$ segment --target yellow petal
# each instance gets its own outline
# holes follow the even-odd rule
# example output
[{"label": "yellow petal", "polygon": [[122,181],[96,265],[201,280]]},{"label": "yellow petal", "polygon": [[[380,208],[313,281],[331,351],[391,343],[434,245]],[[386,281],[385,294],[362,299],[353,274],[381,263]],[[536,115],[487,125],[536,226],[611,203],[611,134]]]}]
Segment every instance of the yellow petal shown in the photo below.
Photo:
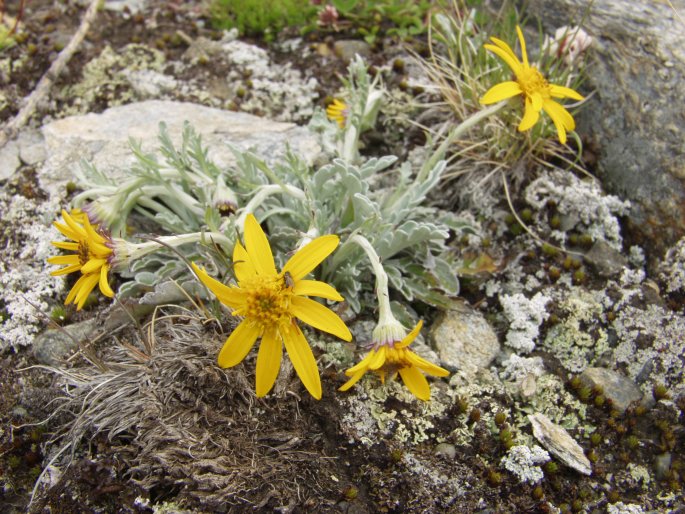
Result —
[{"label": "yellow petal", "polygon": [[242,321],[230,335],[224,344],[218,356],[218,365],[223,368],[228,368],[234,366],[242,361],[249,352],[256,340],[262,333],[261,327],[253,323]]},{"label": "yellow petal", "polygon": [[272,389],[280,369],[282,357],[282,341],[280,335],[275,327],[269,327],[263,335],[258,354],[256,366],[256,393],[257,397],[263,397]]},{"label": "yellow petal", "polygon": [[384,364],[386,360],[387,350],[387,346],[382,346],[376,351],[375,351],[368,364],[368,368],[371,370],[377,370],[381,368]]},{"label": "yellow petal", "polygon": [[518,127],[518,131],[524,131],[528,130],[538,122],[539,118],[539,112],[534,109],[529,99],[527,97],[525,103],[524,115]]},{"label": "yellow petal", "polygon": [[79,240],[84,240],[88,238],[85,229],[80,225],[64,210],[62,210],[62,215],[64,220],[67,224],[69,228],[73,231],[73,233],[78,235],[78,237],[72,239]]},{"label": "yellow petal", "polygon": [[81,271],[84,274],[88,274],[97,272],[107,263],[106,259],[92,258],[82,266]]},{"label": "yellow petal", "polygon": [[76,264],[74,265],[68,266],[64,268],[50,272],[51,276],[57,276],[71,273],[77,271],[78,271],[82,268],[80,264]]},{"label": "yellow petal", "polygon": [[64,235],[74,241],[79,241],[85,237],[83,235],[73,230],[67,225],[62,224],[58,222],[54,222],[53,225]]},{"label": "yellow petal", "polygon": [[552,100],[546,100],[543,105],[543,108],[553,120],[556,119],[566,130],[575,130],[575,122],[571,114],[560,104]]},{"label": "yellow petal", "polygon": [[100,269],[99,287],[102,294],[108,297],[112,298],[114,297],[114,293],[109,285],[108,280],[108,276],[109,266],[105,265]]},{"label": "yellow petal", "polygon": [[344,384],[340,387],[337,389],[340,391],[346,391],[359,381],[366,372],[366,370],[359,370]]},{"label": "yellow petal", "polygon": [[500,39],[493,36],[491,36],[490,39],[496,46],[500,48],[507,53],[516,60],[518,60],[518,59],[512,48],[504,41]]},{"label": "yellow petal", "polygon": [[84,220],[84,228],[88,236],[90,241],[97,243],[101,245],[105,243],[105,239],[98,233],[95,230],[86,217]]},{"label": "yellow petal", "polygon": [[584,100],[584,97],[571,88],[566,87],[552,84],[550,87],[551,96],[557,98],[570,98],[576,100]]},{"label": "yellow petal", "polygon": [[301,296],[314,296],[336,301],[344,301],[344,298],[339,294],[335,288],[324,282],[312,280],[300,280],[296,282],[292,292],[296,295]]},{"label": "yellow petal", "polygon": [[415,367],[400,368],[399,373],[404,383],[411,392],[418,398],[425,401],[430,400],[430,387],[424,375]]},{"label": "yellow petal", "polygon": [[81,283],[74,299],[74,302],[77,303],[77,310],[81,309],[85,303],[89,295],[98,283],[99,279],[99,273],[92,273],[94,274],[83,275],[75,285],[74,288]]},{"label": "yellow petal", "polygon": [[561,144],[566,144],[567,139],[566,130],[573,130],[575,127],[575,123],[569,112],[561,105],[548,99],[544,104],[544,109],[548,114],[552,120],[557,131],[559,140]]},{"label": "yellow petal", "polygon": [[494,86],[487,91],[480,100],[480,104],[487,105],[499,102],[517,95],[523,93],[522,89],[518,83],[514,81],[506,81]]},{"label": "yellow petal", "polygon": [[516,29],[521,47],[522,57],[523,59],[523,63],[525,67],[529,67],[529,63],[527,53],[526,45],[521,28],[517,25]]},{"label": "yellow petal", "polygon": [[372,359],[375,354],[375,350],[371,350],[360,362],[345,371],[346,376],[351,376],[361,371],[365,373],[369,369],[368,367],[369,363]]},{"label": "yellow petal", "polygon": [[484,47],[488,50],[494,53],[498,56],[510,67],[513,72],[517,75],[523,70],[523,67],[519,60],[516,57],[496,46],[488,44],[485,44]]},{"label": "yellow petal", "polygon": [[192,266],[199,279],[208,289],[214,293],[221,303],[234,309],[238,308],[244,304],[244,294],[239,288],[231,287],[225,285],[208,275],[205,270],[200,268],[193,262]]},{"label": "yellow petal", "polygon": [[446,370],[424,359],[418,355],[408,350],[407,351],[405,357],[411,363],[415,366],[419,368],[429,374],[433,376],[444,377],[449,375],[449,371]]},{"label": "yellow petal", "polygon": [[543,103],[542,97],[540,93],[536,91],[531,94],[530,97],[531,104],[533,109],[538,112],[542,109]]},{"label": "yellow petal", "polygon": [[316,361],[303,333],[294,322],[284,328],[283,333],[283,341],[291,361],[300,379],[305,387],[314,398],[318,400],[322,395],[322,390]]},{"label": "yellow petal", "polygon": [[79,247],[79,243],[74,242],[52,241],[51,243],[56,247],[58,248],[67,250],[72,251],[78,251]]},{"label": "yellow petal", "polygon": [[233,268],[235,276],[238,282],[243,281],[255,276],[257,272],[248,253],[247,252],[240,242],[236,242],[233,253]]},{"label": "yellow petal", "polygon": [[48,263],[58,265],[73,265],[80,264],[80,260],[78,255],[73,254],[71,255],[67,255],[53,256],[48,258],[47,261]]},{"label": "yellow petal", "polygon": [[292,296],[290,311],[295,317],[316,328],[334,335],[346,341],[351,341],[352,336],[349,330],[339,316],[326,307],[313,300],[304,297],[296,296]]},{"label": "yellow petal", "polygon": [[403,348],[407,346],[413,342],[418,335],[423,325],[423,321],[419,319],[419,321],[408,335],[402,339],[402,341],[394,345],[395,348]]},{"label": "yellow petal", "polygon": [[328,255],[334,251],[340,241],[337,235],[324,235],[313,240],[295,253],[288,261],[283,268],[282,272],[289,272],[295,281],[300,280],[322,262]]},{"label": "yellow petal", "polygon": [[267,275],[276,276],[276,270],[273,255],[266,235],[257,221],[253,214],[248,214],[245,221],[244,230],[245,246],[254,267],[259,275]]}]

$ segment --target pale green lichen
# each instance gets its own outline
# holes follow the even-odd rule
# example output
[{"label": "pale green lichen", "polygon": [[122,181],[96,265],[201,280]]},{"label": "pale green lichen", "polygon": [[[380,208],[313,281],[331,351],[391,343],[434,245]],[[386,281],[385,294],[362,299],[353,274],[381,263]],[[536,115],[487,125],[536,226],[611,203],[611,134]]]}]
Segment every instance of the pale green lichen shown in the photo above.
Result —
[{"label": "pale green lichen", "polygon": [[550,351],[554,356],[558,358],[566,369],[575,373],[579,373],[592,364],[604,353],[610,351],[607,332],[598,323],[602,318],[605,307],[602,302],[604,292],[587,291],[580,288],[574,287],[569,292],[567,296],[557,301],[557,308],[566,314],[559,323],[553,326],[548,332],[543,343],[543,347]]},{"label": "pale green lichen", "polygon": [[[403,444],[415,445],[431,439],[432,435],[428,433],[434,426],[433,420],[442,416],[451,403],[449,398],[437,388],[432,388],[432,400],[427,402],[418,401],[399,380],[391,380],[381,385],[376,377],[370,375],[357,383],[351,394],[341,400],[345,414],[342,419],[342,431],[352,439],[368,446],[375,444],[379,436]],[[391,397],[405,404],[411,405],[411,409],[394,410],[386,408],[386,401]]]},{"label": "pale green lichen", "polygon": [[75,114],[90,111],[95,103],[105,101],[108,106],[121,105],[137,99],[137,95],[133,90],[131,79],[131,72],[150,71],[161,71],[165,61],[164,54],[157,50],[140,44],[129,44],[116,53],[109,45],[102,51],[100,55],[85,65],[83,71],[83,79],[75,85],[67,87],[61,94],[66,99],[78,99],[78,103],[66,110],[68,114]]},{"label": "pale green lichen", "polygon": [[536,379],[535,393],[531,397],[524,398],[516,394],[518,387],[515,383],[506,382],[507,388],[517,400],[515,402],[516,410],[514,425],[520,428],[530,425],[527,415],[541,411],[552,421],[569,430],[579,429],[586,433],[591,432],[594,428],[584,423],[586,417],[587,407],[566,390],[565,386],[557,376],[550,374],[546,374]]}]

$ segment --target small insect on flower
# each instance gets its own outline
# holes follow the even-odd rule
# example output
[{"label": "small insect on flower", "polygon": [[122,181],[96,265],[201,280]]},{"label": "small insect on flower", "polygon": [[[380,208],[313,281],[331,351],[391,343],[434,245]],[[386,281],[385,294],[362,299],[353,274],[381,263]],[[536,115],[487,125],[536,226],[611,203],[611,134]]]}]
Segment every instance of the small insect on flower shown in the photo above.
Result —
[{"label": "small insect on flower", "polygon": [[521,47],[523,62],[518,59],[509,45],[503,41],[494,37],[490,38],[493,44],[485,44],[485,48],[500,57],[511,69],[514,73],[516,80],[502,82],[490,88],[480,100],[480,104],[487,105],[496,103],[521,94],[524,99],[524,114],[518,127],[518,131],[525,131],[530,129],[539,121],[541,109],[545,111],[553,121],[558,134],[559,141],[565,145],[567,138],[567,131],[575,130],[575,122],[571,114],[559,103],[552,98],[570,98],[574,100],[581,100],[585,98],[572,89],[564,86],[549,84],[540,71],[529,63],[525,42],[521,29],[517,26],[517,32]]},{"label": "small insect on flower", "polygon": [[245,220],[244,232],[245,246],[236,242],[233,254],[233,268],[238,282],[237,286],[227,286],[212,278],[202,269],[193,264],[193,268],[202,283],[206,285],[222,303],[232,309],[232,314],[244,318],[227,339],[218,356],[218,365],[223,368],[233,367],[245,358],[257,339],[261,337],[256,366],[256,393],[258,397],[265,396],[273,387],[280,368],[284,346],[301,381],[314,398],[321,399],[322,391],[316,360],[295,318],[349,342],[353,337],[342,320],[332,311],[323,305],[307,297],[312,296],[343,302],[343,297],[328,283],[304,278],[338,247],[339,239],[337,235],[326,235],[316,238],[299,250],[288,260],[280,273],[276,271],[274,259],[267,237],[254,216],[250,213]]},{"label": "small insect on flower", "polygon": [[345,127],[347,119],[349,112],[348,106],[342,101],[335,98],[332,103],[326,108],[326,112],[329,119],[338,123],[338,124],[341,129]]},{"label": "small insect on flower", "polygon": [[422,358],[407,348],[419,334],[422,326],[421,320],[410,333],[399,341],[397,333],[406,333],[399,323],[394,319],[386,326],[379,326],[374,332],[374,347],[361,362],[345,371],[345,375],[352,377],[338,390],[346,391],[359,381],[366,372],[373,371],[379,375],[381,382],[385,382],[386,375],[393,379],[398,373],[409,390],[418,398],[425,401],[430,400],[430,387],[422,371],[432,376],[443,377],[450,375],[448,371]]},{"label": "small insect on flower", "polygon": [[92,290],[98,285],[102,294],[110,298],[115,295],[108,283],[108,274],[113,256],[112,241],[109,235],[99,230],[99,224],[92,225],[86,214],[79,209],[73,209],[70,214],[63,210],[62,215],[64,223],[55,222],[54,226],[72,242],[55,241],[51,243],[58,248],[74,252],[69,255],[54,256],[47,259],[50,264],[67,265],[62,269],[51,272],[53,276],[67,274],[80,271],[81,275],[72,288],[65,300],[65,304],[75,303],[78,311],[82,308]]}]

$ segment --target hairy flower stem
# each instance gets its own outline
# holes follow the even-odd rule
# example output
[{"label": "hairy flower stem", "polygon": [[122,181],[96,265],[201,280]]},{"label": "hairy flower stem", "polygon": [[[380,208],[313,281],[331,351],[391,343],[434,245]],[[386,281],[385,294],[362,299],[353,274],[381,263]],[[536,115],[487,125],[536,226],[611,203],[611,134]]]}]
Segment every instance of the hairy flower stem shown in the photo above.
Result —
[{"label": "hairy flower stem", "polygon": [[447,137],[426,161],[419,172],[417,179],[419,181],[423,180],[438,162],[443,159],[445,154],[451,145],[465,133],[483,120],[494,114],[506,105],[507,101],[502,101],[487,108],[480,110],[464,120],[457,126],[451,130]]},{"label": "hairy flower stem", "polygon": [[378,299],[379,309],[379,318],[378,325],[386,325],[392,322],[396,322],[391,310],[390,306],[388,286],[388,277],[382,265],[379,257],[375,250],[368,240],[363,235],[355,234],[350,237],[348,241],[356,244],[364,250],[368,257],[376,278],[376,294]]},{"label": "hairy flower stem", "polygon": [[229,248],[233,246],[233,242],[223,234],[219,232],[196,232],[185,234],[160,237],[153,241],[149,241],[144,243],[131,243],[127,242],[122,239],[113,238],[114,251],[116,267],[121,268],[129,265],[133,261],[156,251],[165,246],[174,248],[185,244],[209,241],[220,244]]}]

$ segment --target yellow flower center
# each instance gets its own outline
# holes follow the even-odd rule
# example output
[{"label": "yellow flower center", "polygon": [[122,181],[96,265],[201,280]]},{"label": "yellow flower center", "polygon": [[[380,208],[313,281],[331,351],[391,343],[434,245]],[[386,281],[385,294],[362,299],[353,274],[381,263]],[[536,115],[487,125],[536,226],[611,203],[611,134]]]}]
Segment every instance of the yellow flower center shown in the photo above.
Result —
[{"label": "yellow flower center", "polygon": [[543,75],[534,67],[527,67],[522,70],[517,77],[517,81],[524,93],[528,96],[530,96],[535,93],[540,94],[543,98],[550,98],[550,85]]},{"label": "yellow flower center", "polygon": [[87,241],[79,241],[78,246],[78,255],[79,261],[81,265],[85,265],[89,261],[90,257],[90,253],[88,243]]},{"label": "yellow flower center", "polygon": [[247,293],[245,307],[236,313],[259,322],[265,325],[277,324],[287,321],[292,317],[289,311],[291,292],[286,286],[285,288],[283,279],[278,277],[265,277],[257,276],[241,282],[239,287]]}]

